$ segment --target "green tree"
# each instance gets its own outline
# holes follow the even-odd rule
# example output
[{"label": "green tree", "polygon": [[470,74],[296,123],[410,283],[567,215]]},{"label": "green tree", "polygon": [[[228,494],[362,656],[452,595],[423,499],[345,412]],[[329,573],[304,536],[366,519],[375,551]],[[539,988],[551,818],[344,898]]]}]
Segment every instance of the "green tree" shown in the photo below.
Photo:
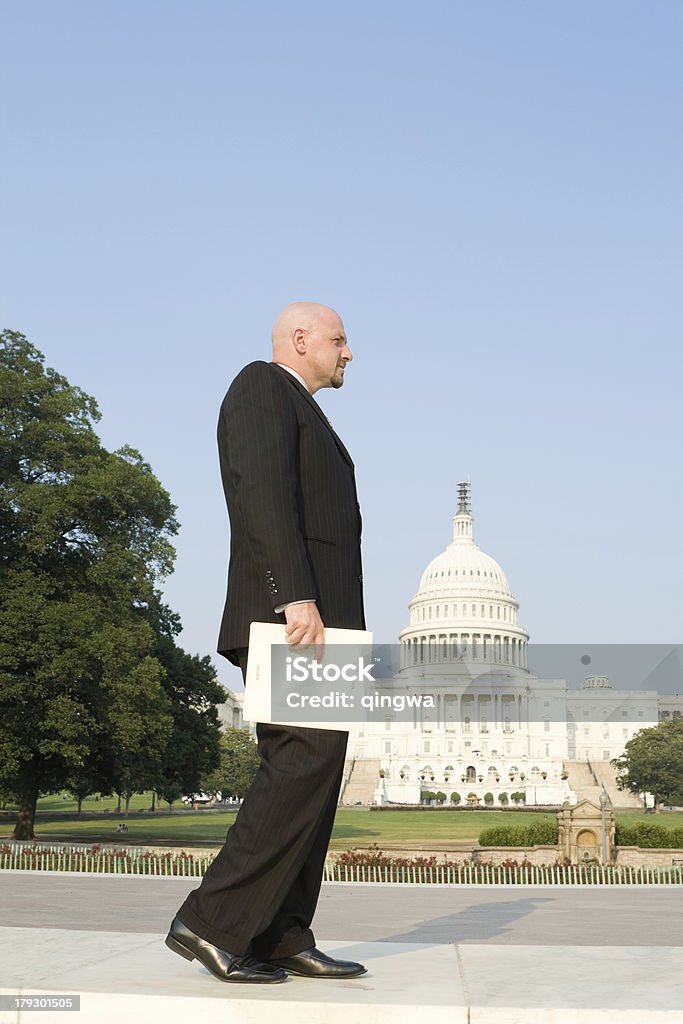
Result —
[{"label": "green tree", "polygon": [[113,791],[106,771],[100,772],[96,759],[91,756],[86,767],[75,768],[73,775],[67,779],[67,787],[70,793],[77,800],[77,815],[79,819],[82,814],[82,803],[89,796],[96,793],[108,795]]},{"label": "green tree", "polygon": [[156,771],[173,726],[160,661],[154,656],[155,634],[143,615],[154,597],[154,582],[171,572],[174,552],[168,537],[178,530],[170,498],[137,451],[127,446],[111,454],[101,444],[92,425],[100,418],[95,401],[45,364],[43,357],[19,332],[3,331],[0,342],[0,786],[14,795],[20,805],[14,838],[32,839],[37,796],[75,783],[76,774],[99,774],[106,767],[111,785],[136,785]]},{"label": "green tree", "polygon": [[170,782],[162,782],[158,789],[159,797],[168,804],[169,810],[169,814],[172,813],[172,806],[183,794],[183,790],[178,786]]},{"label": "green tree", "polygon": [[156,596],[146,609],[146,618],[154,630],[156,639],[154,653],[164,670],[162,685],[168,696],[172,721],[172,732],[164,751],[154,786],[169,806],[182,795],[200,791],[204,788],[204,778],[221,765],[221,729],[216,705],[225,702],[226,692],[216,678],[216,670],[208,656],[189,655],[176,644],[175,639],[181,629],[180,617]]},{"label": "green tree", "polygon": [[661,722],[656,726],[640,730],[625,746],[623,754],[611,762],[618,772],[617,782],[619,787],[637,793],[650,793],[654,798],[657,812],[663,803],[683,800],[683,718]]},{"label": "green tree", "polygon": [[256,743],[245,730],[228,727],[222,730],[220,738],[220,760],[217,768],[205,774],[201,781],[201,785],[195,788],[212,795],[220,792],[224,797],[230,795],[244,797],[252,782],[259,766],[259,756]]},{"label": "green tree", "polygon": [[457,792],[452,792],[450,799],[452,804],[457,805],[461,802],[461,795]]}]

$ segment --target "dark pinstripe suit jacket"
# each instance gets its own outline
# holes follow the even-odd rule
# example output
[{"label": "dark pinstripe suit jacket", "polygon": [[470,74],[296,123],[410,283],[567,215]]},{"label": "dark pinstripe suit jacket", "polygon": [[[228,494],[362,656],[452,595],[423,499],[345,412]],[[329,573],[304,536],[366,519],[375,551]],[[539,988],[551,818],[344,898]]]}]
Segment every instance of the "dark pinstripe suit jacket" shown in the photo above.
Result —
[{"label": "dark pinstripe suit jacket", "polygon": [[352,459],[312,396],[293,376],[276,364],[259,361],[247,365],[234,380],[222,403],[218,427],[220,464],[231,529],[230,558],[227,595],[217,650],[236,664],[235,650],[247,646],[251,621],[285,622],[285,616],[273,609],[294,600],[316,599],[324,625],[346,628],[365,628],[360,545],[361,523]]}]

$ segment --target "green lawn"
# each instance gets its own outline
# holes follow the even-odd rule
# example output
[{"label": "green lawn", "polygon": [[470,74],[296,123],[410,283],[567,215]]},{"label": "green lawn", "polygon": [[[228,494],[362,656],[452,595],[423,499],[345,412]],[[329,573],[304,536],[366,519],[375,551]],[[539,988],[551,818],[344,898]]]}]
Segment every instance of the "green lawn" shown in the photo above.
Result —
[{"label": "green lawn", "polygon": [[[481,830],[501,824],[526,824],[543,819],[554,820],[554,814],[550,812],[546,815],[523,811],[511,813],[465,811],[461,812],[399,811],[372,812],[341,808],[336,815],[331,847],[337,850],[376,843],[381,847],[408,844],[437,849],[451,842],[461,843],[476,842]],[[82,820],[54,818],[54,807],[45,807],[36,824],[37,839],[45,841],[107,842],[188,846],[206,843],[220,845],[235,818],[235,811],[177,811],[152,815],[134,812],[127,819],[113,814],[101,815],[89,814]],[[683,825],[683,813],[670,813],[654,815],[627,813],[617,817],[624,824],[645,821],[668,827]],[[13,822],[0,819],[0,840],[11,837]],[[129,829],[127,836],[115,833],[116,823],[125,819]],[[142,798],[143,805],[149,806],[148,798]]]}]

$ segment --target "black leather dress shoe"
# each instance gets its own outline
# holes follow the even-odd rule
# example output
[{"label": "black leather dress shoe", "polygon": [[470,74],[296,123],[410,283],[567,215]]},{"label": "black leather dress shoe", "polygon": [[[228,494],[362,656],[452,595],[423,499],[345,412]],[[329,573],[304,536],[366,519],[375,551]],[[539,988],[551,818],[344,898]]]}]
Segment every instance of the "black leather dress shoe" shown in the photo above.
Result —
[{"label": "black leather dress shoe", "polygon": [[289,957],[272,959],[270,963],[278,967],[283,968],[289,973],[303,977],[348,978],[364,974],[368,970],[361,964],[353,961],[335,960],[315,947],[311,947]]},{"label": "black leather dress shoe", "polygon": [[165,942],[169,948],[190,961],[197,959],[219,980],[229,982],[270,983],[286,981],[287,977],[285,970],[277,966],[265,963],[251,956],[239,956],[219,948],[196,935],[176,917],[173,921]]}]

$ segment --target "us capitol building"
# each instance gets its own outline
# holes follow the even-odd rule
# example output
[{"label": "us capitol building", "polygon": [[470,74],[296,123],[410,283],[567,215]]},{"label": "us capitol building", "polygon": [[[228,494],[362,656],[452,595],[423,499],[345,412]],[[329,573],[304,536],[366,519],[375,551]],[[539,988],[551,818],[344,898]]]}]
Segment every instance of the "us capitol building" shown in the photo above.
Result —
[{"label": "us capitol building", "polygon": [[475,805],[488,801],[499,807],[523,800],[529,805],[557,805],[586,798],[596,799],[604,788],[615,807],[643,807],[637,795],[618,790],[610,759],[622,754],[625,743],[640,730],[683,713],[683,697],[664,697],[651,690],[615,690],[606,676],[587,676],[580,690],[569,690],[565,679],[539,679],[528,669],[528,633],[518,620],[519,606],[500,565],[474,542],[469,483],[458,484],[459,501],[450,545],[427,565],[409,608],[410,620],[399,636],[400,668],[377,687],[393,694],[432,694],[434,707],[416,707],[407,712],[383,711],[382,716],[351,731],[340,800],[342,805],[378,803],[418,804],[424,790],[445,794],[446,802]]}]

